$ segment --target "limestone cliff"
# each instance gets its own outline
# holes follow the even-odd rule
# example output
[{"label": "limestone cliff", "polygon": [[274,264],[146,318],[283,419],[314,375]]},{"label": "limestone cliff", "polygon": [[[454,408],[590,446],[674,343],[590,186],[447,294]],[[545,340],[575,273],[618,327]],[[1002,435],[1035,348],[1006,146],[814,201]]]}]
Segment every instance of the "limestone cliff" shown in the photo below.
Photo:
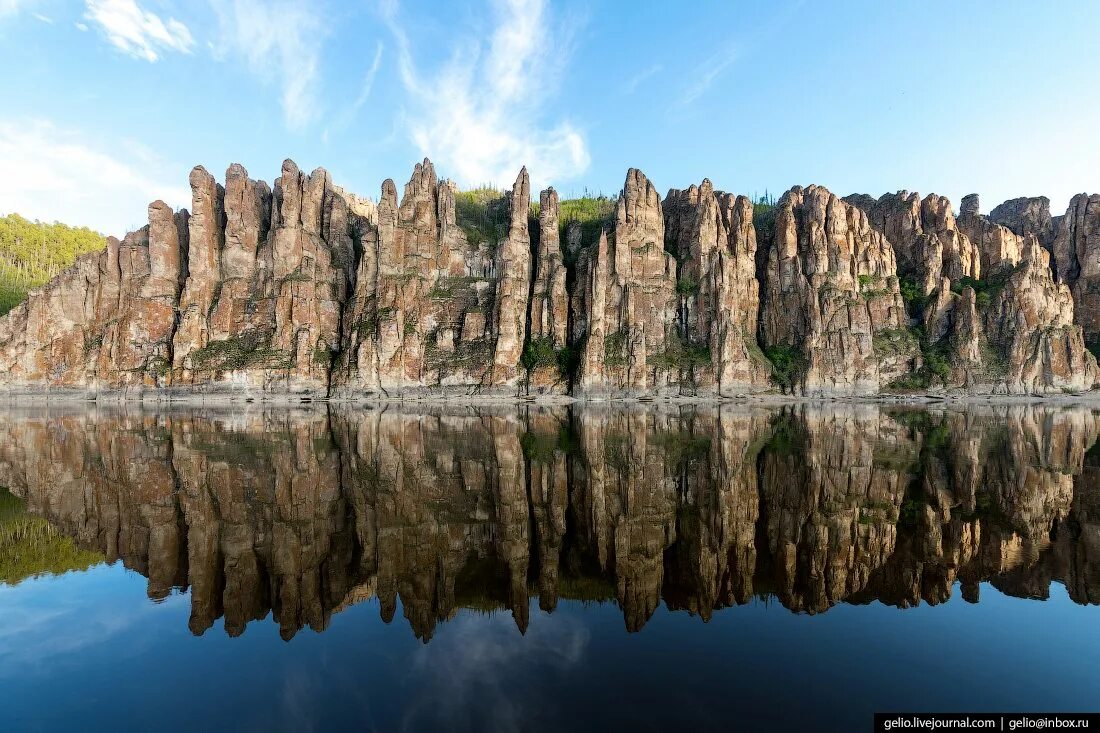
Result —
[{"label": "limestone cliff", "polygon": [[682,376],[693,380],[696,393],[729,397],[741,393],[763,391],[770,387],[770,367],[757,341],[760,299],[756,268],[757,243],[752,202],[746,197],[714,191],[711,181],[705,178],[701,185],[682,190],[671,190],[664,203],[665,217],[670,226],[665,238],[679,263],[677,286],[679,298],[678,328],[682,342],[699,345],[698,352],[688,352],[685,366],[691,373]]},{"label": "limestone cliff", "polygon": [[1065,215],[1061,218],[1056,236],[1052,246],[1059,280],[1070,286],[1074,298],[1076,322],[1083,327],[1086,339],[1091,343],[1100,341],[1100,194],[1074,196]]},{"label": "limestone cliff", "polygon": [[792,364],[790,389],[802,394],[874,394],[896,377],[919,367],[920,352],[903,333],[909,322],[900,293],[894,249],[884,235],[870,226],[866,213],[819,186],[791,189],[779,202],[775,222],[775,235],[767,255],[762,312],[762,333],[765,346],[774,353],[782,350]]},{"label": "limestone cliff", "polygon": [[1092,389],[1099,371],[1085,344],[1100,347],[1100,197],[1079,195],[1064,217],[1052,218],[1045,197],[1013,199],[984,217],[976,195],[965,197],[957,219],[946,197],[908,193],[840,198],[820,186],[790,189],[775,206],[715,189],[709,180],[661,196],[641,170],[630,169],[618,197],[563,202],[551,187],[533,203],[528,172],[521,170],[510,190],[460,190],[424,159],[400,194],[392,179],[383,183],[377,204],[339,188],[323,168],[306,175],[288,159],[271,187],[234,163],[221,184],[201,166],[191,171],[191,211],[150,204],[148,225],[81,259],[0,320],[0,394],[19,397],[48,393],[115,399],[318,399],[351,400],[564,396],[588,399],[651,397],[731,398],[766,391],[805,395],[863,395],[914,390],[1057,394]]},{"label": "limestone cliff", "polygon": [[641,171],[630,168],[617,207],[613,231],[603,231],[596,247],[582,254],[578,278],[579,302],[586,315],[587,331],[584,335],[576,394],[587,397],[625,397],[649,394],[679,394],[681,369],[676,357],[677,349],[683,348],[674,325],[677,308],[675,259],[664,249],[665,229],[660,197],[655,187]]}]

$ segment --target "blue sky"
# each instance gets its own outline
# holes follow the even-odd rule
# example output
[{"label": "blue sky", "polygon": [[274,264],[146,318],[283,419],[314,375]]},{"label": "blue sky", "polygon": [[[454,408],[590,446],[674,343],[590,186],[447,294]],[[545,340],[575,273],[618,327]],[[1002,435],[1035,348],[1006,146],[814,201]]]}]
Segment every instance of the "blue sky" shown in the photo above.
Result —
[{"label": "blue sky", "polygon": [[909,190],[959,197],[979,191],[985,210],[1014,195],[1048,195],[1057,214],[1075,192],[1100,190],[1100,2],[713,2],[675,3],[502,0],[438,3],[367,0],[0,0],[0,211],[93,226],[114,235],[143,224],[147,201],[159,198],[188,207],[187,172],[200,163],[220,177],[233,161],[270,182],[287,156],[307,170],[323,165],[344,188],[376,198],[383,178],[406,182],[414,162],[427,154],[441,174],[465,184],[510,184],[525,163],[537,187],[553,184],[564,194],[619,190],[628,166],[642,168],[662,191],[710,178],[718,188],[749,194],[818,182],[839,193]]}]

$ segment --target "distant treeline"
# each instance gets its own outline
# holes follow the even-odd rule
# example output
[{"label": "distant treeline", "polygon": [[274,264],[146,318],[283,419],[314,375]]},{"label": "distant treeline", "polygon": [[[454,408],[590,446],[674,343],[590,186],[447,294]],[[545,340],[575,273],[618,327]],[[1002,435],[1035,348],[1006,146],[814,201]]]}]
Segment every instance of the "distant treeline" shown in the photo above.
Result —
[{"label": "distant treeline", "polygon": [[17,214],[0,217],[0,316],[25,299],[28,290],[43,284],[69,266],[82,254],[103,249],[106,245],[105,236],[86,227],[72,227],[64,224],[30,221]]}]

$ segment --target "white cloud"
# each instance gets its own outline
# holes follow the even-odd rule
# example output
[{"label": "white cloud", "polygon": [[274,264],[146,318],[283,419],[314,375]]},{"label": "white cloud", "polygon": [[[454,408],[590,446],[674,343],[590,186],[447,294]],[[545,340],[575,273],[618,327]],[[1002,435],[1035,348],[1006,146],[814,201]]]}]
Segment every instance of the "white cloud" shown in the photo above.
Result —
[{"label": "white cloud", "polygon": [[159,60],[161,51],[173,51],[189,54],[194,44],[194,40],[187,26],[174,18],[163,19],[155,13],[142,9],[135,0],[86,0],[85,19],[99,26],[111,44],[128,55],[151,62]]},{"label": "white cloud", "polygon": [[322,141],[327,144],[329,137],[330,131],[338,132],[347,128],[355,118],[359,111],[369,98],[382,60],[384,46],[380,41],[377,45],[373,61],[362,82],[359,95],[350,106],[345,108],[330,128],[326,128],[322,134]]},{"label": "white cloud", "polygon": [[0,19],[17,14],[21,10],[31,6],[37,4],[37,0],[0,0]]},{"label": "white cloud", "polygon": [[522,165],[527,165],[534,179],[541,182],[572,178],[586,170],[590,160],[583,135],[567,120],[544,124],[544,107],[554,92],[553,83],[566,59],[569,38],[567,28],[555,26],[547,16],[544,0],[496,0],[493,4],[493,27],[486,43],[480,36],[460,39],[449,61],[433,74],[423,75],[413,62],[414,52],[392,2],[383,2],[382,13],[397,40],[401,80],[409,97],[408,130],[419,151],[437,161],[443,173],[466,185],[485,183],[510,184]]},{"label": "white cloud", "polygon": [[696,71],[692,76],[695,80],[692,84],[685,89],[679,104],[686,106],[692,103],[710,89],[713,84],[721,74],[737,60],[739,54],[737,49],[726,49],[716,54],[698,67]]},{"label": "white cloud", "polygon": [[29,218],[50,221],[57,220],[74,225],[85,225],[106,233],[118,236],[145,223],[147,205],[151,200],[162,199],[174,207],[189,207],[190,190],[184,177],[179,178],[185,183],[163,183],[167,178],[164,161],[154,160],[141,151],[135,160],[124,160],[107,153],[78,133],[61,129],[49,122],[41,120],[0,120],[0,169],[6,173],[0,177],[0,213],[18,213]]},{"label": "white cloud", "polygon": [[210,0],[219,20],[220,40],[214,48],[215,55],[220,57],[231,54],[245,59],[251,72],[269,81],[277,82],[282,88],[281,103],[287,125],[292,129],[301,130],[318,117],[319,109],[316,93],[319,83],[319,54],[328,29],[322,21],[323,9],[315,2],[308,0],[282,0],[278,2],[267,2],[260,0]]},{"label": "white cloud", "polygon": [[629,79],[623,86],[623,90],[625,94],[633,94],[639,88],[642,83],[657,74],[664,69],[662,64],[655,64],[639,72]]}]

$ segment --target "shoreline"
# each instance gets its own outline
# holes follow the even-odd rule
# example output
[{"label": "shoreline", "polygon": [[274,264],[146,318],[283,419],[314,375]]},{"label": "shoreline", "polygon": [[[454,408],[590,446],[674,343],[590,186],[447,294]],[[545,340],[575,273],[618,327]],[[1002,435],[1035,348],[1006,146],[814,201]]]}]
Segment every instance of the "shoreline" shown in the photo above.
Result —
[{"label": "shoreline", "polygon": [[1100,406],[1100,390],[1074,394],[1006,394],[1002,393],[836,394],[787,395],[771,393],[744,394],[732,397],[671,395],[607,397],[601,396],[468,394],[460,395],[433,394],[406,395],[376,395],[360,397],[331,397],[327,395],[262,392],[148,391],[140,392],[52,389],[38,391],[0,392],[0,406],[67,405],[80,404],[165,407],[180,406],[254,406],[291,407],[314,405],[328,405],[341,407],[406,405],[411,406],[502,406],[507,405],[562,406],[609,405],[642,406],[648,405],[705,406],[736,405],[769,406],[821,404],[894,405],[902,406],[1039,404],[1057,406]]}]

